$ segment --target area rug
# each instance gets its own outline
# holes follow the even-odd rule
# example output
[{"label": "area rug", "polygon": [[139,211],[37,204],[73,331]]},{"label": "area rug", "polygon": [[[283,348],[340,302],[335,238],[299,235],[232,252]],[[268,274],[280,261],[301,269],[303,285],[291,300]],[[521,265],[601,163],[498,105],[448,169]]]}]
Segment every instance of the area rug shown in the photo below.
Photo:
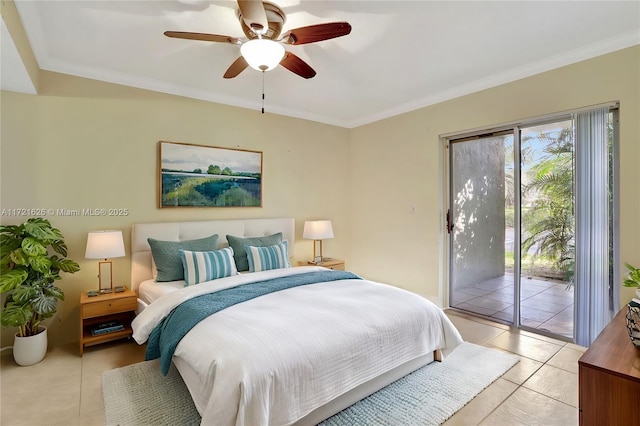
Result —
[{"label": "area rug", "polygon": [[[370,425],[382,426],[411,424],[430,425],[440,425],[519,361],[517,356],[466,342],[459,346],[442,362],[434,362],[402,378],[322,422],[321,426]],[[200,425],[200,418],[184,383],[173,365],[167,377],[161,374],[159,364],[156,360],[143,362],[104,372],[102,376],[102,385],[107,426],[180,425]]]}]

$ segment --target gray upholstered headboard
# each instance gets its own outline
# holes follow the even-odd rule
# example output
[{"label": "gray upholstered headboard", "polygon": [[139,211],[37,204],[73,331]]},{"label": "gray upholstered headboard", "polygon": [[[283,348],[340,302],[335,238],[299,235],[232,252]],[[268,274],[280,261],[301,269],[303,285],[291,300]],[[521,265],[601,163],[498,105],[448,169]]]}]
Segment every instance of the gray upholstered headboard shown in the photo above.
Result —
[{"label": "gray upholstered headboard", "polygon": [[131,287],[136,293],[140,283],[153,277],[152,272],[151,250],[147,240],[149,237],[160,240],[169,241],[181,241],[202,238],[215,234],[219,235],[219,248],[229,246],[225,235],[230,235],[242,237],[265,236],[279,232],[283,232],[283,239],[288,240],[289,254],[294,253],[295,233],[295,220],[291,218],[275,218],[271,219],[248,219],[180,222],[146,223],[133,224],[131,232]]}]

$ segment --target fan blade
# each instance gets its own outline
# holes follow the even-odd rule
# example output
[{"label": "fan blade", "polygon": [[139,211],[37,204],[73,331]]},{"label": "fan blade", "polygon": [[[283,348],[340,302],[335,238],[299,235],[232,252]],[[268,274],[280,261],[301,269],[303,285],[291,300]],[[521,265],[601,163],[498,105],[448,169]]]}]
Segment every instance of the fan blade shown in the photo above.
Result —
[{"label": "fan blade", "polygon": [[171,31],[167,31],[163,34],[168,37],[195,40],[214,42],[228,43],[237,45],[241,44],[241,40],[234,37],[221,35],[201,33],[185,32]]},{"label": "fan blade", "polygon": [[336,22],[330,23],[320,24],[297,28],[286,32],[282,37],[282,42],[286,44],[297,45],[311,43],[348,35],[351,31],[351,25],[346,22]]},{"label": "fan blade", "polygon": [[242,18],[246,25],[257,33],[264,34],[269,28],[266,12],[262,1],[258,0],[237,0]]},{"label": "fan blade", "polygon": [[280,65],[294,73],[306,79],[312,78],[316,75],[316,71],[312,69],[309,65],[293,53],[286,51],[283,59],[281,60]]},{"label": "fan blade", "polygon": [[244,57],[240,56],[235,60],[227,70],[223,76],[225,79],[234,78],[247,68],[248,64],[244,58]]}]

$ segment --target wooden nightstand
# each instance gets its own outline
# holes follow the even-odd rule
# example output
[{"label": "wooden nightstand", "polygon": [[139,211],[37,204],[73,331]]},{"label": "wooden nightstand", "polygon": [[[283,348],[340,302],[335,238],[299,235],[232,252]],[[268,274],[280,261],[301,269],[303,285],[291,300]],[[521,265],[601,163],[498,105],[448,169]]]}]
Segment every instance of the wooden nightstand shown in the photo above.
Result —
[{"label": "wooden nightstand", "polygon": [[320,266],[334,270],[345,270],[345,263],[343,260],[333,259],[326,259],[322,262],[317,264],[312,262],[306,262],[308,263],[301,262],[298,264],[305,265],[311,265]]},{"label": "wooden nightstand", "polygon": [[[106,294],[102,294],[92,297],[87,296],[86,292],[82,293],[80,299],[80,354],[82,357],[84,347],[126,337],[130,337],[132,334],[131,322],[135,316],[135,311],[137,308],[137,294],[126,287],[124,292]],[[124,330],[116,331],[94,336],[91,332],[92,327],[98,324],[107,322],[110,321],[116,321],[120,322],[125,326]]]}]

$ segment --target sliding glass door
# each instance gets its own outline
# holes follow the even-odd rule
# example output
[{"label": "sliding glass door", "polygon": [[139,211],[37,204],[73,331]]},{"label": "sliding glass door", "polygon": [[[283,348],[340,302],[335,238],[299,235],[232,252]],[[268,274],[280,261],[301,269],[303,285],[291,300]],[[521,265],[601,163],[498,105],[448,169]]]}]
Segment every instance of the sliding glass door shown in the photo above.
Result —
[{"label": "sliding glass door", "polygon": [[450,237],[450,306],[517,326],[569,339],[573,338],[573,253],[574,241],[573,194],[573,133],[570,119],[524,127],[514,127],[501,132],[450,141],[450,206],[448,214]]},{"label": "sliding glass door", "polygon": [[447,230],[449,234],[449,306],[539,333],[586,344],[607,322],[608,309],[616,306],[616,246],[615,159],[617,108],[605,112],[588,111],[520,125],[509,126],[495,131],[448,138],[449,180],[449,207],[447,213]]}]

